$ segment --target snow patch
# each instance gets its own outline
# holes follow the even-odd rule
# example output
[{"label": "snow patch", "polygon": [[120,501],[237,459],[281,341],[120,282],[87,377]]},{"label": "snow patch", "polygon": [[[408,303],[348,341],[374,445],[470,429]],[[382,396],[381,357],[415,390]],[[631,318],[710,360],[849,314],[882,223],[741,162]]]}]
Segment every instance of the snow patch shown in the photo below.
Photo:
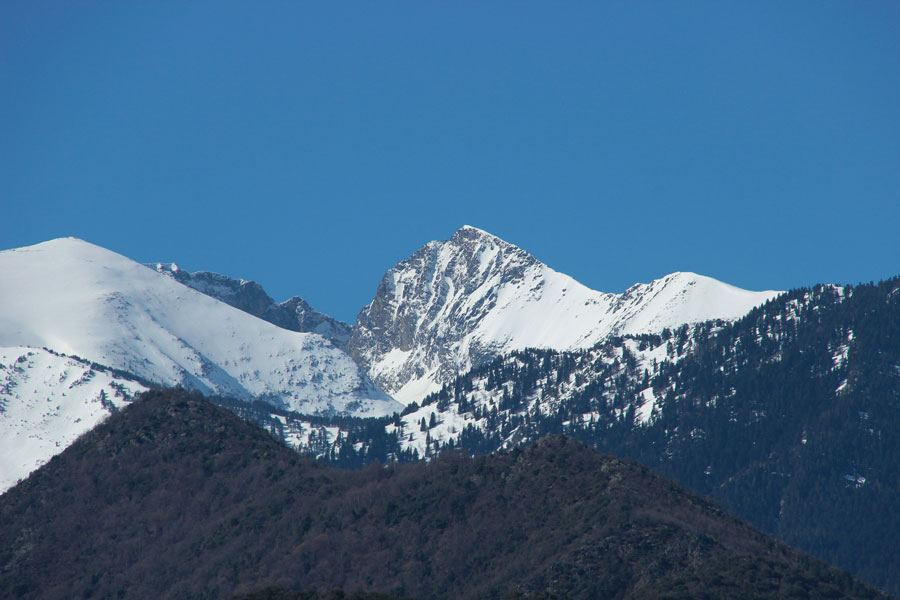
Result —
[{"label": "snow patch", "polygon": [[646,388],[641,393],[641,397],[643,398],[643,402],[636,412],[635,418],[636,424],[645,425],[649,423],[656,405],[656,398],[653,392],[652,388]]}]

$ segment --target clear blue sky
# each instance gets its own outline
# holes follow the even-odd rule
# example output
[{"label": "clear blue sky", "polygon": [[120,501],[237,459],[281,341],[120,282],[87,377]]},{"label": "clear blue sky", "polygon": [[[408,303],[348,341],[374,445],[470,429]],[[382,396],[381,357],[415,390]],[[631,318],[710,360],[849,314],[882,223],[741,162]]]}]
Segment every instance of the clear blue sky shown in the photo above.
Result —
[{"label": "clear blue sky", "polygon": [[71,234],[141,261],[163,260],[259,281],[277,301],[300,294],[318,308],[350,322],[371,298],[384,271],[431,239],[445,239],[464,223],[487,229],[595,289],[615,292],[676,270],[691,270],[751,289],[783,289],[822,281],[857,282],[900,275],[900,3],[895,1],[839,2],[389,2],[42,2],[5,0],[0,8],[0,247],[9,249]]}]

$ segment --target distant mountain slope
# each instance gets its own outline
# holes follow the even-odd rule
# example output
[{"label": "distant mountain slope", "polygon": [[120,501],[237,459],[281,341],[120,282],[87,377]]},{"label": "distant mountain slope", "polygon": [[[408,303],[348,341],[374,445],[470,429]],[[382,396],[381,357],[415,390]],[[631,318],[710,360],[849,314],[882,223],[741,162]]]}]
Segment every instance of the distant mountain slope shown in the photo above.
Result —
[{"label": "distant mountain slope", "polygon": [[293,332],[275,326],[185,286],[124,257],[81,240],[66,238],[0,253],[0,345],[42,347],[114,367],[156,383],[174,385],[246,399],[263,398],[275,405],[310,413],[343,413],[361,415],[388,415],[400,406],[372,383],[348,355],[318,334]]},{"label": "distant mountain slope", "polygon": [[420,598],[500,598],[511,592],[572,598],[741,597],[873,598],[879,595],[842,573],[775,542],[672,483],[635,464],[599,454],[570,439],[553,436],[527,449],[472,459],[457,456],[401,467],[378,465],[364,471],[338,471],[299,457],[262,431],[184,391],[151,392],[90,432],[20,485],[0,497],[0,596],[22,598],[223,598],[273,585],[297,589],[364,589]]},{"label": "distant mountain slope", "polygon": [[648,284],[638,284],[621,294],[602,293],[589,289],[568,276],[554,271],[521,249],[479,229],[464,226],[448,240],[430,243],[386,272],[373,301],[360,312],[348,349],[381,387],[405,404],[420,400],[456,376],[503,354],[530,347],[564,350],[589,348],[611,335],[658,332],[665,328],[712,319],[735,319],[779,292],[748,292],[693,273],[676,273]]},{"label": "distant mountain slope", "polygon": [[61,356],[44,349],[16,347],[0,349],[0,458],[0,493],[4,492],[73,442],[76,438],[96,425],[109,415],[128,404],[137,394],[148,389],[146,385],[123,373],[118,373],[76,358]]},{"label": "distant mountain slope", "polygon": [[291,331],[316,333],[330,340],[340,348],[345,348],[351,336],[350,326],[312,308],[306,301],[299,297],[294,297],[280,304],[276,303],[256,281],[238,280],[215,273],[202,271],[191,273],[181,269],[175,263],[150,263],[146,265],[196,290],[280,327]]}]

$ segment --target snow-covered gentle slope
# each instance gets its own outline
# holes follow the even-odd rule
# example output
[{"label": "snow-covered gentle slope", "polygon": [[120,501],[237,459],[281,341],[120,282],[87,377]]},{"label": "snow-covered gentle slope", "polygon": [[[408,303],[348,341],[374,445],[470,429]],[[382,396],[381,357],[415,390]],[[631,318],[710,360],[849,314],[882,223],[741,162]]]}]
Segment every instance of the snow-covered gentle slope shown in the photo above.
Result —
[{"label": "snow-covered gentle slope", "polygon": [[736,319],[780,292],[748,292],[693,273],[676,273],[647,284],[638,284],[621,294],[597,292],[548,267],[521,249],[479,229],[465,225],[447,241],[432,242],[389,270],[381,281],[375,298],[360,314],[348,348],[374,380],[397,399],[407,404],[421,399],[457,375],[507,352],[532,347],[563,350],[588,348],[612,335],[659,332],[665,328],[712,319]]},{"label": "snow-covered gentle slope", "polygon": [[0,346],[45,347],[113,367],[162,385],[179,385],[209,393],[225,394],[245,399],[259,398],[299,412],[342,413],[363,416],[390,414],[400,405],[376,387],[347,354],[318,334],[287,331],[194,290],[125,257],[75,238],[65,238],[0,253]]},{"label": "snow-covered gentle slope", "polygon": [[733,320],[740,318],[756,306],[760,305],[782,293],[777,291],[765,291],[759,292],[744,290],[707,277],[688,272],[677,272],[647,284],[637,284],[617,296],[612,310],[616,315],[611,329],[617,334],[655,333],[667,328],[675,328],[687,323],[696,323],[712,319]]},{"label": "snow-covered gentle slope", "polygon": [[62,451],[80,435],[92,428],[113,411],[130,402],[135,395],[147,389],[144,385],[121,375],[107,371],[80,360],[55,354],[41,348],[0,348],[0,493],[10,488],[56,454]]}]

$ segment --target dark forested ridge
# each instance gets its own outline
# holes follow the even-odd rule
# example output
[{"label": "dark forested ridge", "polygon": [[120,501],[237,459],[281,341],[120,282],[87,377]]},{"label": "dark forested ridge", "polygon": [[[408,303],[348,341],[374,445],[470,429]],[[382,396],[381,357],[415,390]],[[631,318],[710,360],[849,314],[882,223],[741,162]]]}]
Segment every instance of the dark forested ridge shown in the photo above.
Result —
[{"label": "dark forested ridge", "polygon": [[325,592],[303,591],[294,591],[281,588],[271,587],[238,597],[234,600],[411,600],[392,595],[368,592],[360,592],[346,593],[341,590],[332,590]]},{"label": "dark forested ridge", "polygon": [[173,390],[150,393],[90,432],[19,485],[0,497],[0,598],[222,598],[271,587],[299,590],[363,590],[417,598],[604,597],[876,597],[877,593],[836,570],[776,542],[644,467],[596,452],[568,437],[551,436],[527,447],[475,459],[452,453],[426,464],[374,465],[360,471],[339,470],[297,455],[263,431],[194,395]]}]

